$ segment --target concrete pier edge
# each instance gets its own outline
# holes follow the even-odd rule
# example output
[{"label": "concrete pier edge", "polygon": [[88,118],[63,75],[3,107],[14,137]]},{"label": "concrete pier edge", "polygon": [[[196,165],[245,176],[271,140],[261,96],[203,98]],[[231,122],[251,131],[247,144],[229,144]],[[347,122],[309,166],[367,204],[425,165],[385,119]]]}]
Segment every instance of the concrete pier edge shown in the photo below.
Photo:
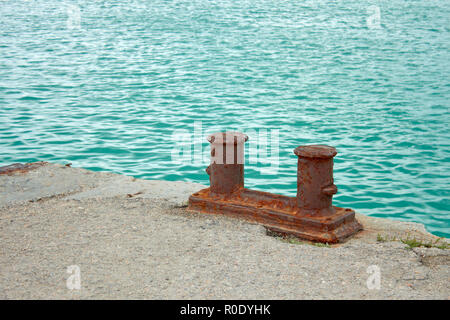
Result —
[{"label": "concrete pier edge", "polygon": [[[224,299],[393,299],[450,299],[450,250],[438,249],[449,243],[449,239],[439,238],[427,232],[422,224],[370,217],[357,214],[357,220],[364,225],[364,230],[342,244],[320,247],[307,242],[293,241],[268,236],[264,227],[235,219],[189,212],[185,209],[189,195],[206,186],[194,183],[146,180],[105,172],[95,172],[63,165],[43,162],[0,168],[0,199],[1,253],[0,298],[5,299],[103,299]],[[81,290],[70,290],[67,286],[67,267],[73,265],[80,266],[82,285]],[[370,288],[370,266],[378,266],[381,278],[380,288]],[[432,248],[408,246],[408,239],[428,245]]]}]

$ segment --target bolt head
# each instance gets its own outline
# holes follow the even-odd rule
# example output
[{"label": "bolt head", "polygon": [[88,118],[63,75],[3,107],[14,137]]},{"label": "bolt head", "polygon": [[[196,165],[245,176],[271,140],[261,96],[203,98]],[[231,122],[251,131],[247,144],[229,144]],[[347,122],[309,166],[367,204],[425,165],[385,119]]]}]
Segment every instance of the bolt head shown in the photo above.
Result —
[{"label": "bolt head", "polygon": [[246,142],[248,140],[248,136],[242,133],[238,132],[218,132],[212,134],[208,136],[207,140],[211,143],[218,144],[237,144]]}]

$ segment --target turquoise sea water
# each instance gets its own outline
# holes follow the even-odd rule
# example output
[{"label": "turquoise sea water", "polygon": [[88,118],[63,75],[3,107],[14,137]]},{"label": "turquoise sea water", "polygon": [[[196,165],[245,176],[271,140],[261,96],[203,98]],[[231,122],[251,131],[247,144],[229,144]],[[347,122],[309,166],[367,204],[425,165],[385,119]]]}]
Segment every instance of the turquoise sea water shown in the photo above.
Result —
[{"label": "turquoise sea water", "polygon": [[[297,145],[321,143],[335,146],[339,152],[335,160],[335,182],[340,190],[334,201],[336,205],[354,208],[363,214],[424,223],[429,231],[437,235],[450,237],[450,154],[449,109],[450,87],[450,7],[447,0],[431,1],[396,0],[384,1],[257,0],[249,1],[215,0],[170,1],[166,0],[105,1],[1,0],[0,5],[0,166],[18,162],[45,160],[98,170],[106,170],[142,178],[193,181],[208,184],[202,161],[172,161],[172,152],[176,146],[172,137],[176,129],[194,133],[195,121],[202,126],[203,151],[208,152],[205,135],[215,131],[231,129],[249,133],[279,132],[279,168],[277,172],[260,171],[271,163],[246,163],[246,187],[294,196],[296,191],[296,157],[292,151]],[[370,16],[380,12],[379,27]]]}]

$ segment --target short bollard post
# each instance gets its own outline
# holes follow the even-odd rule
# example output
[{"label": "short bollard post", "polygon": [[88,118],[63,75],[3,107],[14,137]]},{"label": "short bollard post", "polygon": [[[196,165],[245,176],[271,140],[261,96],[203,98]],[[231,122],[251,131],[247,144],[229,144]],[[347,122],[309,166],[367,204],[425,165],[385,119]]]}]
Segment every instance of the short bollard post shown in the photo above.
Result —
[{"label": "short bollard post", "polygon": [[332,196],[337,193],[337,188],[334,184],[333,175],[333,158],[337,153],[336,148],[324,145],[310,145],[306,146],[300,146],[293,150],[298,157],[297,182],[297,205],[303,212],[308,212],[312,215],[324,216],[333,214],[335,211],[332,206]]},{"label": "short bollard post", "polygon": [[211,143],[211,161],[210,165],[207,169],[210,179],[210,190],[212,194],[229,195],[238,190],[244,187],[244,144],[248,139],[247,135],[237,132],[219,132],[210,135],[207,140]]}]

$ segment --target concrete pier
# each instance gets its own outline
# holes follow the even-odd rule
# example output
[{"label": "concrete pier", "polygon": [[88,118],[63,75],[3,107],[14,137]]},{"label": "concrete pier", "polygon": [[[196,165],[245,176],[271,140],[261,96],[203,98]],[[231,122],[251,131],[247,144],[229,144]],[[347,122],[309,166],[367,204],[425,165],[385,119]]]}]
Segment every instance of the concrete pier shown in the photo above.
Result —
[{"label": "concrete pier", "polygon": [[[290,239],[286,240],[268,235],[262,226],[226,217],[189,212],[185,209],[189,195],[205,186],[192,183],[143,180],[111,173],[97,172],[56,164],[45,163],[22,168],[0,171],[0,299],[450,299],[450,250],[437,248],[450,241],[432,235],[420,224],[357,215],[365,230],[345,243],[331,246],[321,246]],[[79,267],[80,289],[69,289],[67,281],[73,274],[67,272],[70,265]],[[414,239],[423,244],[433,243],[432,248],[408,246],[406,239]],[[374,279],[379,276],[379,287]]]}]

